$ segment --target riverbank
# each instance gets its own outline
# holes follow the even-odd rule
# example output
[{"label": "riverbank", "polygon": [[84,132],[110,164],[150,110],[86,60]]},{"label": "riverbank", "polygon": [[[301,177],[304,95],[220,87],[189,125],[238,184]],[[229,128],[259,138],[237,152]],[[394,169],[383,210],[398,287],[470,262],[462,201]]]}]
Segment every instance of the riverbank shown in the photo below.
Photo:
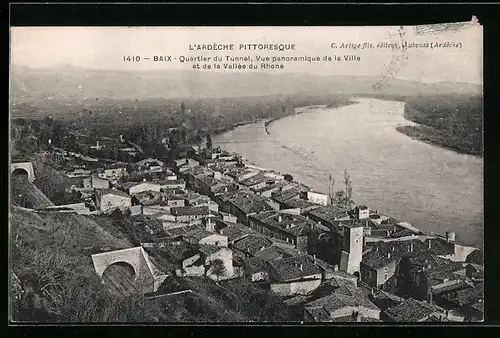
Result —
[{"label": "riverbank", "polygon": [[[431,127],[427,126],[397,126],[395,129],[399,132],[417,141],[423,142],[431,145],[436,146],[459,153],[459,154],[470,155],[482,158],[483,154],[482,152],[470,151],[462,148],[456,144],[450,144],[447,140],[451,137]],[[457,137],[453,137],[458,141],[460,139]]]},{"label": "riverbank", "polygon": [[[310,105],[310,106],[294,108],[292,114],[290,114],[283,116],[270,119],[267,120],[264,124],[265,130],[268,135],[270,133],[268,128],[270,124],[288,116],[301,114],[305,112],[310,109],[321,108],[326,108],[331,109],[338,108],[354,104],[357,102],[350,99],[347,99],[347,100],[343,102],[339,102],[331,103],[327,105]],[[300,109],[302,110],[297,110]]]},{"label": "riverbank", "polygon": [[406,220],[421,230],[438,232],[455,231],[459,239],[465,243],[481,247],[483,240],[483,217],[482,160],[472,156],[464,156],[452,151],[413,140],[394,129],[398,124],[403,126],[412,123],[403,118],[404,103],[356,97],[357,104],[337,109],[313,109],[287,119],[279,119],[269,130],[272,134],[267,136],[262,123],[240,128],[238,132],[228,133],[213,139],[214,145],[221,141],[221,148],[227,151],[239,153],[246,159],[262,167],[289,173],[297,180],[319,191],[328,189],[328,176],[341,177],[345,167],[352,175],[355,202],[371,205],[374,209],[383,210],[397,219]]},{"label": "riverbank", "polygon": [[264,119],[259,118],[250,121],[246,121],[238,123],[235,124],[227,127],[215,129],[211,131],[212,135],[216,136],[227,132],[232,131],[239,127],[264,121],[266,121],[268,120],[264,118]]},{"label": "riverbank", "polygon": [[408,136],[413,139],[463,154],[471,155],[483,158],[482,108],[482,98],[471,97],[468,101],[461,97],[459,98],[438,98],[420,99],[420,101],[406,103],[403,116],[407,120],[416,123],[416,125],[395,127],[397,131]]}]

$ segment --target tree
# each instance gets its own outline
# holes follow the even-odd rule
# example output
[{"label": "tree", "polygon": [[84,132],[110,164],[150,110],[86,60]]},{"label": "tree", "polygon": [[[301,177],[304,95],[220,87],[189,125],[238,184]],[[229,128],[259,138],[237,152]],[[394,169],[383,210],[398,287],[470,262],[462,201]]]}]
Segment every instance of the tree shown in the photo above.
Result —
[{"label": "tree", "polygon": [[344,178],[345,190],[345,194],[346,206],[350,206],[348,205],[351,204],[352,192],[352,186],[351,177],[346,168],[344,171]]},{"label": "tree", "polygon": [[123,215],[119,208],[115,208],[110,215],[110,219],[111,218],[116,221],[121,221],[123,219]]},{"label": "tree", "polygon": [[335,179],[330,173],[329,178],[329,193],[330,203],[333,203],[334,197],[334,192],[333,194],[334,189]]},{"label": "tree", "polygon": [[215,260],[211,262],[210,267],[211,265],[211,274],[216,276],[217,278],[218,279],[226,273],[226,271],[223,260],[221,259],[215,259]]},{"label": "tree", "polygon": [[211,149],[212,147],[212,142],[210,134],[207,134],[206,139],[207,145],[207,149]]},{"label": "tree", "polygon": [[345,198],[345,192],[343,190],[339,190],[335,193],[337,204],[339,206],[343,205]]},{"label": "tree", "polygon": [[285,180],[289,182],[292,182],[293,180],[293,176],[290,174],[285,174],[284,177]]}]

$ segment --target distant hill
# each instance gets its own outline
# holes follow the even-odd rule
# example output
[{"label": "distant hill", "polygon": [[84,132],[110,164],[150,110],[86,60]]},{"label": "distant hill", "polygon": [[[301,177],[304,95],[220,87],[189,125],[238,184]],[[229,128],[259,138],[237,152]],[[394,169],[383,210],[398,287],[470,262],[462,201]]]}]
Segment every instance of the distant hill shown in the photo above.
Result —
[{"label": "distant hill", "polygon": [[46,100],[71,100],[124,99],[173,98],[196,97],[230,97],[284,94],[313,93],[323,94],[327,93],[338,94],[376,94],[400,96],[407,96],[449,93],[478,93],[482,91],[481,86],[467,83],[448,83],[428,84],[392,78],[382,82],[382,86],[375,89],[374,85],[382,80],[381,78],[364,76],[320,76],[301,74],[278,73],[274,74],[260,73],[225,73],[171,70],[165,71],[126,71],[87,69],[66,65],[44,69],[33,69],[15,66],[11,70],[11,100],[18,103]]}]

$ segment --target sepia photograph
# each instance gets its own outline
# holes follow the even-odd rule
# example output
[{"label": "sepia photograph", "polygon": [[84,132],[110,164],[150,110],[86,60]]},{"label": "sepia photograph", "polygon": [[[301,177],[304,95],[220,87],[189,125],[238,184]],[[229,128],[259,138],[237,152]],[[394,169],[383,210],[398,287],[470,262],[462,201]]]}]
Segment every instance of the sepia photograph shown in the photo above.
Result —
[{"label": "sepia photograph", "polygon": [[483,27],[474,15],[470,21],[406,26],[261,26],[243,27],[63,26],[10,28],[9,121],[9,308],[11,323],[307,323],[467,323],[484,321],[483,105]]}]

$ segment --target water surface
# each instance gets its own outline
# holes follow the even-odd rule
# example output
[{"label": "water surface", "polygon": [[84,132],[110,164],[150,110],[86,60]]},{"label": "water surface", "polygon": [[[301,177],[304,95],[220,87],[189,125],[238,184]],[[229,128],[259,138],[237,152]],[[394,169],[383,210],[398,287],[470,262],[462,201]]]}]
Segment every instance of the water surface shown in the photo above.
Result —
[{"label": "water surface", "polygon": [[327,192],[329,173],[336,179],[335,190],[341,189],[343,184],[343,172],[346,168],[351,175],[354,200],[402,221],[406,221],[423,230],[437,232],[454,231],[461,242],[482,247],[483,239],[483,162],[481,158],[461,154],[411,139],[395,130],[396,125],[412,124],[403,118],[404,103],[365,98],[355,98],[356,104],[332,109],[321,107],[310,108],[301,113],[278,120],[269,125],[267,133],[263,122],[242,126],[228,132],[213,137],[213,142],[230,151],[238,152],[246,159],[260,166],[293,175],[294,179],[321,191]]}]

